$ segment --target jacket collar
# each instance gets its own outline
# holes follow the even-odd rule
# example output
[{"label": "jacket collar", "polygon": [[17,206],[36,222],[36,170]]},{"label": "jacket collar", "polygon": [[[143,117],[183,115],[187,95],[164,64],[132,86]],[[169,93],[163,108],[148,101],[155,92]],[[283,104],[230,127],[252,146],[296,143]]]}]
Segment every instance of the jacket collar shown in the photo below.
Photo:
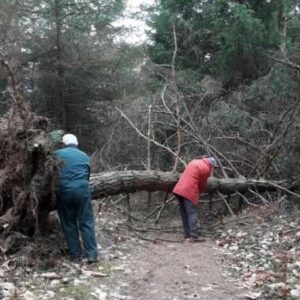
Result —
[{"label": "jacket collar", "polygon": [[64,148],[75,147],[73,148],[77,148],[79,147],[75,144],[68,144],[64,146]]},{"label": "jacket collar", "polygon": [[210,170],[212,170],[212,166],[213,167],[208,160],[209,159],[204,158],[203,160],[205,164],[209,167]]}]

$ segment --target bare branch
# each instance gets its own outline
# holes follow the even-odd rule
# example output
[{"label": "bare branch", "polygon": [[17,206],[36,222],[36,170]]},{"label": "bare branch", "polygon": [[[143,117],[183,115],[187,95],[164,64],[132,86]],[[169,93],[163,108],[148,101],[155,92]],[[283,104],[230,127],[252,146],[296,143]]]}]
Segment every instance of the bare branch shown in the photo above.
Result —
[{"label": "bare branch", "polygon": [[174,22],[172,25],[173,35],[174,47],[172,61],[172,75],[174,81],[176,74],[175,68],[175,64],[178,48],[177,41],[176,28]]},{"label": "bare branch", "polygon": [[232,215],[235,215],[232,209],[227,201],[224,196],[224,195],[219,192],[218,193],[221,197],[228,209]]},{"label": "bare branch", "polygon": [[300,71],[300,65],[296,64],[291,61],[286,57],[283,59],[278,58],[270,55],[268,55],[267,58],[274,61],[289,67],[295,70]]},{"label": "bare branch", "polygon": [[[161,148],[167,151],[172,154],[172,155],[176,157],[177,154],[171,149],[153,139],[152,138],[148,139],[148,137],[141,132],[133,123],[124,113],[123,111],[122,111],[118,108],[116,108],[120,113],[128,122],[137,133],[142,137],[147,140],[150,140],[152,143]],[[179,157],[179,161],[183,164],[186,165],[186,163],[183,159]]]}]

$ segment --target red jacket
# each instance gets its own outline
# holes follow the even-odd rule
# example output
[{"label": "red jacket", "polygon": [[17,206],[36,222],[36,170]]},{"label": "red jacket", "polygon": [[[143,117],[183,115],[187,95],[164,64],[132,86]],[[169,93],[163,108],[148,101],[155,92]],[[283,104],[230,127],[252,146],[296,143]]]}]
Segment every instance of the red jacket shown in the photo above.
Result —
[{"label": "red jacket", "polygon": [[184,171],[181,175],[178,181],[173,190],[173,193],[189,200],[196,205],[198,204],[199,196],[203,192],[205,187],[207,183],[208,178],[211,174],[212,167],[210,163],[209,163],[207,159],[194,159],[187,165]]}]

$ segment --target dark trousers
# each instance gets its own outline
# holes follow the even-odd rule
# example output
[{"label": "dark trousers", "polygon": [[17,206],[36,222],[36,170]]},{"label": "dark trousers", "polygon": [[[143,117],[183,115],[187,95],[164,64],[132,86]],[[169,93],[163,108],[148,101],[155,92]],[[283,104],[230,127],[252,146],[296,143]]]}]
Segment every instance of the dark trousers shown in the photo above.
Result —
[{"label": "dark trousers", "polygon": [[183,226],[185,238],[196,238],[198,237],[197,230],[197,206],[195,205],[190,201],[182,197],[178,196],[177,197],[179,201],[179,206],[182,219]]},{"label": "dark trousers", "polygon": [[69,250],[71,257],[75,259],[82,257],[82,251],[79,236],[79,231],[80,231],[86,256],[88,260],[97,260],[97,246],[95,234],[93,210],[92,210],[90,190],[88,184],[74,185],[74,188],[60,189],[57,200],[57,207],[61,225]]}]

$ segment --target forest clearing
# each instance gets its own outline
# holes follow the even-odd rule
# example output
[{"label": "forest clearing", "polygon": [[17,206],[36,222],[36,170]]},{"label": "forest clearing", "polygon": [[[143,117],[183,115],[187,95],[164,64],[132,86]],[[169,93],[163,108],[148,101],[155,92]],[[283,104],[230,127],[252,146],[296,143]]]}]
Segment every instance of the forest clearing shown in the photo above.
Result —
[{"label": "forest clearing", "polygon": [[300,150],[300,87],[299,82],[300,60],[300,6],[298,0],[196,0],[147,0],[81,0],[2,0],[0,7],[0,299],[133,299],[176,300],[189,299],[300,299]]}]

